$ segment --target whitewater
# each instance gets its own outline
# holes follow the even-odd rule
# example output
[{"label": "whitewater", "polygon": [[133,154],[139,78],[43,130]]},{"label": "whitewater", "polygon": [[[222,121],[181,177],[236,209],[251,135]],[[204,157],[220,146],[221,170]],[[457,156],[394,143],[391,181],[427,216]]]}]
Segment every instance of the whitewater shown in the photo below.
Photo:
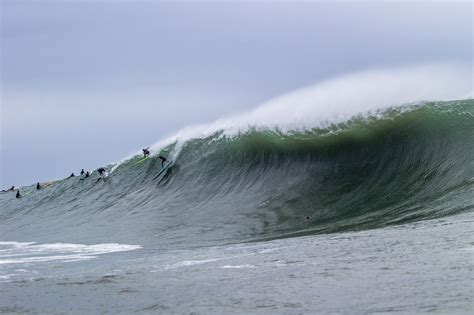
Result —
[{"label": "whitewater", "polygon": [[[110,175],[104,180],[97,181],[97,171],[82,181],[78,178],[57,179],[38,192],[34,185],[19,188],[24,197],[18,200],[12,192],[0,193],[0,312],[11,313],[36,312],[41,313],[192,313],[454,313],[467,314],[473,312],[474,204],[474,106],[471,69],[461,64],[445,63],[397,68],[375,69],[341,76],[276,97],[248,112],[222,118],[214,122],[185,128],[151,146],[152,157],[145,160],[136,152],[106,167]],[[162,166],[156,155],[164,155],[175,162],[159,178],[154,178]]]}]

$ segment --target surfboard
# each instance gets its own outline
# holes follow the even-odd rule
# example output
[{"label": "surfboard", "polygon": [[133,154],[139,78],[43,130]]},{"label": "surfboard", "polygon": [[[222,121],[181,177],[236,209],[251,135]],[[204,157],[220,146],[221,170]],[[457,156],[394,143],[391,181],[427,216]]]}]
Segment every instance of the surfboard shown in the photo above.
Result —
[{"label": "surfboard", "polygon": [[168,161],[170,162],[166,163],[153,179],[156,179],[158,177],[167,169],[173,164],[173,161]]},{"label": "surfboard", "polygon": [[48,182],[43,184],[42,187],[43,188],[47,187],[53,184],[54,182],[55,181],[50,181]]},{"label": "surfboard", "polygon": [[109,175],[107,171],[105,171],[104,174],[99,176],[96,182],[100,181],[102,179],[103,181],[107,181],[105,180],[107,179]]},{"label": "surfboard", "polygon": [[143,158],[133,164],[134,165],[136,165],[144,161],[150,157],[148,156],[147,156]]}]

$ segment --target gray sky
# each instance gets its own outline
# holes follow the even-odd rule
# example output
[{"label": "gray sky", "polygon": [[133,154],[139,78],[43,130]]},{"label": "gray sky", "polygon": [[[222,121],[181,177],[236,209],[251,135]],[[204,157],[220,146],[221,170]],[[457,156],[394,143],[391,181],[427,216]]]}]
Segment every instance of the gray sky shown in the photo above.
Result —
[{"label": "gray sky", "polygon": [[472,64],[472,5],[470,1],[379,2],[340,1],[272,2],[252,2],[68,1],[1,1],[1,187],[31,183],[64,177],[83,168],[89,169],[117,160],[190,124],[206,122],[231,113],[247,110],[270,98],[318,81],[350,72],[375,67],[397,66],[442,61],[452,61]]}]

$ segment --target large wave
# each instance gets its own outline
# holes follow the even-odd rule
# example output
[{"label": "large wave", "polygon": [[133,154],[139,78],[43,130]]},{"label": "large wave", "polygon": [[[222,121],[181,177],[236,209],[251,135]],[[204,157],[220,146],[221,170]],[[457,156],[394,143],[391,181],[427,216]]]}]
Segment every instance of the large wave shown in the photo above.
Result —
[{"label": "large wave", "polygon": [[[29,186],[23,190],[32,192],[19,200],[8,194],[2,194],[0,240],[31,241],[56,241],[59,233],[62,242],[125,242],[157,247],[170,245],[176,248],[287,237],[301,235],[373,228],[452,215],[474,210],[474,103],[472,99],[453,101],[418,101],[433,98],[433,91],[418,91],[422,79],[436,87],[435,98],[449,99],[466,93],[471,86],[456,76],[451,68],[443,68],[436,74],[446,76],[438,79],[429,66],[419,70],[400,70],[391,76],[384,72],[371,72],[326,83],[270,102],[250,113],[221,120],[213,124],[189,128],[153,146],[154,154],[170,155],[176,162],[161,178],[153,179],[161,164],[152,158],[139,163],[140,156],[134,156],[108,168],[113,171],[106,182],[93,179],[81,181],[76,178],[60,180],[40,192]],[[398,89],[405,84],[413,85],[418,82],[411,95],[399,97],[402,103],[394,104],[391,98],[381,99],[393,88],[392,98],[403,92]],[[353,95],[342,95],[341,82],[362,94],[373,95],[364,102]],[[393,84],[407,75],[406,79],[394,89]],[[376,91],[377,97],[370,93],[368,81]],[[392,84],[383,84],[381,77],[386,77]]]},{"label": "large wave", "polygon": [[[426,101],[443,101],[474,98],[472,73],[470,67],[463,64],[446,63],[442,64],[433,64],[411,67],[376,69],[358,72],[326,80],[317,84],[296,90],[270,100],[251,111],[237,115],[222,118],[212,123],[193,126],[183,129],[171,136],[162,139],[152,147],[156,153],[173,142],[178,144],[177,149],[188,140],[199,138],[205,138],[219,131],[226,136],[231,137],[251,129],[264,130],[272,129],[284,132],[290,132],[325,127],[333,124],[342,123],[358,115],[374,115],[388,108]],[[173,154],[178,154],[180,150],[176,150]]]}]

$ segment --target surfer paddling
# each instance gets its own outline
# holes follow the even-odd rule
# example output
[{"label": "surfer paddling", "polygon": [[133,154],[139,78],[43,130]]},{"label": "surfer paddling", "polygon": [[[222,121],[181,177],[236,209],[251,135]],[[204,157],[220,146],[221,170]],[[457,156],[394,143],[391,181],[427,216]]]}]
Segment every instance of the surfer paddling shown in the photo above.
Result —
[{"label": "surfer paddling", "polygon": [[14,188],[16,187],[14,186],[12,186],[12,187],[6,190],[2,190],[2,192],[12,192],[18,190]]}]

